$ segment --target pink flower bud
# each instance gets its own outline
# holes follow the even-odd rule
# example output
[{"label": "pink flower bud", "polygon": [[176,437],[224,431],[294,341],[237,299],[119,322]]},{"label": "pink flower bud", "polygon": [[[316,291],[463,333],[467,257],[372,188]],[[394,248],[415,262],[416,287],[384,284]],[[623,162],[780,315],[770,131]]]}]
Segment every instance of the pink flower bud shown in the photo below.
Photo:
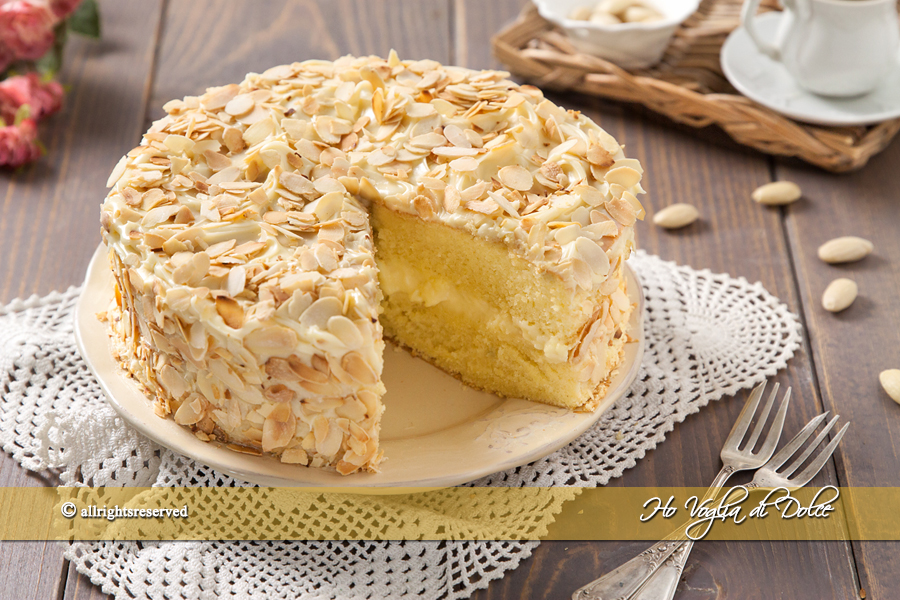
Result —
[{"label": "pink flower bud", "polygon": [[82,0],[51,0],[50,7],[55,16],[59,19],[63,19],[75,11]]},{"label": "pink flower bud", "polygon": [[39,75],[33,72],[23,76],[14,76],[0,82],[0,115],[7,124],[13,124],[16,113],[20,106],[28,104],[30,111],[30,117],[39,120],[57,111],[61,108],[63,96],[63,87],[56,81],[42,82]]},{"label": "pink flower bud", "polygon": [[25,0],[17,0],[0,6],[0,40],[13,54],[16,58],[26,60],[36,60],[43,56],[52,46],[54,39],[53,29],[57,19],[46,5],[32,3]]},{"label": "pink flower bud", "polygon": [[37,129],[35,121],[31,119],[25,119],[18,125],[10,125],[0,128],[0,165],[11,167],[17,167],[37,159],[41,154],[41,150],[37,140]]}]

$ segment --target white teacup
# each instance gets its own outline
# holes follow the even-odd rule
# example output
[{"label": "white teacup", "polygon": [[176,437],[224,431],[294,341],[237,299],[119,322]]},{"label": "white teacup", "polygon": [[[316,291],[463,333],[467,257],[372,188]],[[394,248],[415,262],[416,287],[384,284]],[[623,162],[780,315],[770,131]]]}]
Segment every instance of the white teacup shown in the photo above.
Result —
[{"label": "white teacup", "polygon": [[800,86],[814,93],[827,96],[846,97],[861,95],[873,90],[887,73],[897,65],[900,34],[896,0],[783,0],[785,8],[778,34],[773,44],[761,39],[754,28],[754,18],[761,0],[745,0],[741,15],[742,24],[760,51],[774,59],[782,62]]}]

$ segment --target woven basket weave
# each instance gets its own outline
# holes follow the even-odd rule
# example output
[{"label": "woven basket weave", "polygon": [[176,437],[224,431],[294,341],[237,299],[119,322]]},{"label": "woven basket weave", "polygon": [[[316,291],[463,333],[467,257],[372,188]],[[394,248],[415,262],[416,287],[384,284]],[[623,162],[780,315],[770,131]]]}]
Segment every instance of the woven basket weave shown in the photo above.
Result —
[{"label": "woven basket weave", "polygon": [[[532,5],[527,5],[518,19],[495,35],[492,40],[495,56],[514,73],[544,88],[562,90],[573,90],[614,100],[639,103],[678,122],[698,128],[716,124],[738,142],[766,153],[796,157],[830,171],[841,172],[860,168],[874,155],[882,150],[900,130],[900,119],[889,120],[873,126],[825,127],[797,122],[758,104],[738,93],[725,79],[720,67],[719,52],[728,34],[739,25],[740,0],[703,0],[698,9],[676,32],[661,62],[650,69],[627,71],[603,59],[577,51],[555,26],[541,17]],[[776,0],[763,0],[763,10],[778,9]]]}]

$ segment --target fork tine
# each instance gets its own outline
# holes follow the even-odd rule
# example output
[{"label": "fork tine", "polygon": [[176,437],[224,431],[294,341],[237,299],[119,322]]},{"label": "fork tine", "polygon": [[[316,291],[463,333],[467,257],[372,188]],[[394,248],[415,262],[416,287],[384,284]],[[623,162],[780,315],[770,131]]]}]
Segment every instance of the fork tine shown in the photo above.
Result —
[{"label": "fork tine", "polygon": [[751,434],[751,437],[745,448],[748,452],[752,452],[758,440],[765,425],[779,389],[779,384],[775,383],[764,408]]},{"label": "fork tine", "polygon": [[831,441],[825,448],[801,474],[790,480],[792,486],[802,486],[809,482],[821,469],[834,452],[838,444],[849,426],[849,422],[842,427]]},{"label": "fork tine", "polygon": [[792,440],[764,465],[764,468],[769,468],[776,471],[784,462],[790,458],[793,454],[812,434],[818,426],[828,415],[828,410],[826,412],[812,419],[801,431],[796,434]]},{"label": "fork tine", "polygon": [[735,423],[725,443],[726,446],[732,446],[736,449],[745,435],[753,416],[755,413],[768,381],[764,381],[755,388],[754,388],[741,413]]},{"label": "fork tine", "polygon": [[767,436],[758,454],[759,458],[766,461],[772,456],[776,448],[782,432],[785,419],[791,396],[791,387],[786,390],[784,397]]},{"label": "fork tine", "polygon": [[839,418],[839,415],[835,415],[826,425],[824,429],[819,433],[812,443],[807,446],[803,453],[798,456],[785,470],[781,472],[781,476],[788,477],[811,455],[813,451],[817,449]]}]

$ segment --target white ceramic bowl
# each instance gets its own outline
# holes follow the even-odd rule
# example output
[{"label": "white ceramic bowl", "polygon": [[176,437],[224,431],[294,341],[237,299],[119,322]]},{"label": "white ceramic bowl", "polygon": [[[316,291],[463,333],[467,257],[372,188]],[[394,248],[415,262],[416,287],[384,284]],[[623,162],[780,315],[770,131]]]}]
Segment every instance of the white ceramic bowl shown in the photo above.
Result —
[{"label": "white ceramic bowl", "polygon": [[625,23],[614,25],[604,25],[587,21],[569,19],[568,15],[576,8],[583,6],[595,6],[600,0],[533,0],[541,16],[557,25],[567,33],[574,46],[583,52],[597,56],[629,69],[649,67],[661,59],[677,27],[696,11],[700,0],[644,0],[645,3],[652,6],[666,17],[662,20],[646,23]]}]

